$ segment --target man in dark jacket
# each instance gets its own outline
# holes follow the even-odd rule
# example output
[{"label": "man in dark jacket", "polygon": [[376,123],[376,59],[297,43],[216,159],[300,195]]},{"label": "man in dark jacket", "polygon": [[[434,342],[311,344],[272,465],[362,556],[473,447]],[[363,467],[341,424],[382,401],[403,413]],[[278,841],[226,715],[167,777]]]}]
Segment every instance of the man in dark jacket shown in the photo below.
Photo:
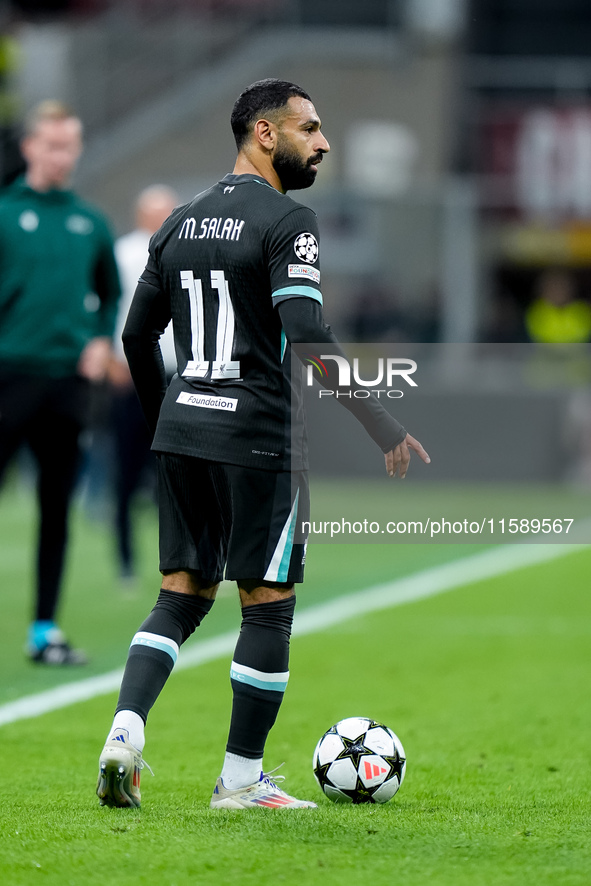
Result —
[{"label": "man in dark jacket", "polygon": [[72,649],[55,623],[66,549],[68,512],[78,465],[78,438],[85,421],[91,383],[103,379],[111,349],[111,341],[120,291],[111,235],[103,215],[66,188],[82,150],[82,126],[80,120],[60,102],[46,101],[31,113],[21,147],[27,166],[25,174],[4,191],[0,200],[0,480],[13,455],[23,442],[28,443],[39,467],[38,489],[40,516],[37,568],[37,592],[34,619],[30,627],[27,651],[33,661],[46,664],[81,664],[86,658],[80,651]]}]

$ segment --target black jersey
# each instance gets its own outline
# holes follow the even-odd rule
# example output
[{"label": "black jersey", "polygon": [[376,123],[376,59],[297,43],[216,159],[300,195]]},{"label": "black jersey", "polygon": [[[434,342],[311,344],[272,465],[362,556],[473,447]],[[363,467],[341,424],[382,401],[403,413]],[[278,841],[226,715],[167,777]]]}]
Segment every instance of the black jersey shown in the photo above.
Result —
[{"label": "black jersey", "polygon": [[[313,212],[272,188],[265,180],[253,175],[229,175],[186,205],[177,209],[150,241],[150,258],[141,280],[159,289],[159,312],[164,323],[172,317],[178,372],[169,386],[161,408],[153,444],[155,450],[185,454],[218,461],[273,470],[306,468],[305,431],[300,408],[299,379],[291,379],[290,345],[284,334],[276,307],[282,300],[304,297],[321,301],[317,218]],[[298,414],[297,432],[292,435],[291,414]]]}]

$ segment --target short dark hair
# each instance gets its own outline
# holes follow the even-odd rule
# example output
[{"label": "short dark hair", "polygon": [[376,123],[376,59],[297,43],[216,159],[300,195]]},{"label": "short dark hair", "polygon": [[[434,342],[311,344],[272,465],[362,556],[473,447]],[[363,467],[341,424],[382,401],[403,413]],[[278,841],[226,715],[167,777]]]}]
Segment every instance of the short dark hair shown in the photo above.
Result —
[{"label": "short dark hair", "polygon": [[231,125],[238,151],[240,150],[247,139],[256,120],[270,113],[284,108],[290,98],[296,96],[311,101],[310,96],[299,86],[291,82],[273,78],[268,78],[253,83],[244,90],[235,102],[231,116]]}]

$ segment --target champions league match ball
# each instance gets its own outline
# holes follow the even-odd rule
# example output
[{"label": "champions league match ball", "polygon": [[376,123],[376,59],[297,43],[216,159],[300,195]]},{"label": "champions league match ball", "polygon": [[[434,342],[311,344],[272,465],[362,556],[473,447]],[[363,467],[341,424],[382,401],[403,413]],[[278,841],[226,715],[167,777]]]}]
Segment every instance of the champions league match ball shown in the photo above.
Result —
[{"label": "champions league match ball", "polygon": [[313,757],[313,771],[320,788],[333,802],[358,804],[365,803],[383,804],[388,801],[397,793],[404,779],[406,764],[404,748],[396,734],[386,726],[368,718],[352,717],[340,721],[329,729],[318,742]]}]

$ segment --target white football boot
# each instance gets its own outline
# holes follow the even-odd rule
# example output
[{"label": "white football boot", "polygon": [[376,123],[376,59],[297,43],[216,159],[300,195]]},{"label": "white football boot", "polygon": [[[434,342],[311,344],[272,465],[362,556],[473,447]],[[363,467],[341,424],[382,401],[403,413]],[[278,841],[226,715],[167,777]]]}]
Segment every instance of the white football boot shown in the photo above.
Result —
[{"label": "white football boot", "polygon": [[293,808],[317,808],[317,804],[310,801],[299,800],[289,795],[278,787],[275,781],[284,780],[284,776],[276,776],[274,781],[270,777],[271,773],[261,773],[259,780],[253,784],[236,790],[228,790],[224,785],[221,777],[218,777],[209,808],[216,809],[228,809],[237,810],[257,808],[270,808],[274,809]]},{"label": "white football boot", "polygon": [[100,800],[100,805],[120,808],[131,807],[139,807],[141,802],[140,785],[140,772],[145,767],[153,774],[151,768],[142,758],[141,752],[130,743],[128,731],[124,729],[115,729],[106,743],[100,756],[99,765],[99,773],[96,793]]}]

